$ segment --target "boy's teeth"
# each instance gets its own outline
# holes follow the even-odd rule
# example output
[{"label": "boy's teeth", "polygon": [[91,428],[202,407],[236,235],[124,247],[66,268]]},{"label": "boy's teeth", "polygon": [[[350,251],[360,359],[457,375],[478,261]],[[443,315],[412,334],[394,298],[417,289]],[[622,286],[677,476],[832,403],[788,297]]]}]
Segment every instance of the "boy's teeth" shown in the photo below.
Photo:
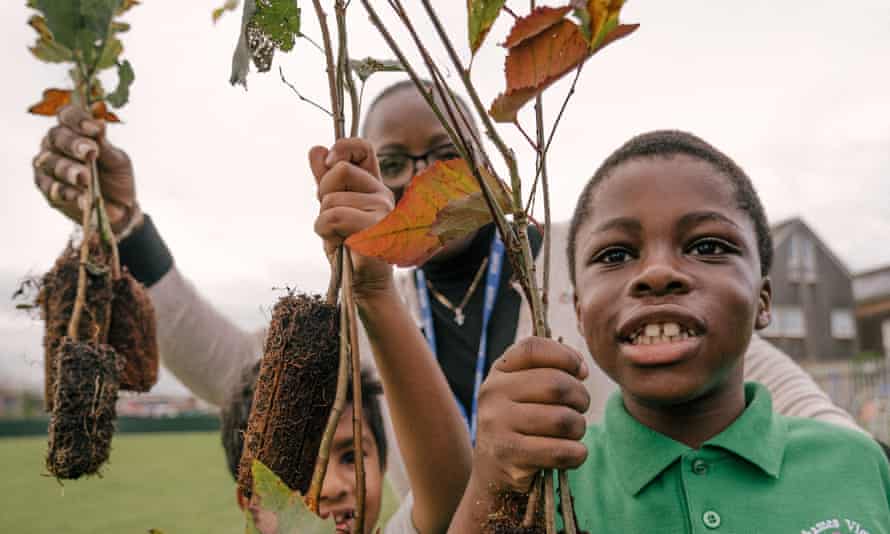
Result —
[{"label": "boy's teeth", "polygon": [[630,340],[633,345],[647,345],[661,343],[667,343],[679,341],[691,338],[697,335],[691,330],[681,328],[679,324],[672,322],[660,323],[648,324],[635,334],[631,336]]}]

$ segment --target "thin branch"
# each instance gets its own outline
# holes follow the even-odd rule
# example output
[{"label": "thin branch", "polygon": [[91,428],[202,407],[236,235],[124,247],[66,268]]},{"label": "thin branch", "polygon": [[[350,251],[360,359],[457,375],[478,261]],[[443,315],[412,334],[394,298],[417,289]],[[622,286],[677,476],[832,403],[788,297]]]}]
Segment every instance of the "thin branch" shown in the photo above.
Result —
[{"label": "thin branch", "polygon": [[522,527],[529,529],[535,526],[537,510],[543,489],[543,475],[544,471],[539,471],[534,478],[528,496],[527,504],[522,522]]},{"label": "thin branch", "polygon": [[535,152],[539,152],[538,144],[534,141],[524,129],[519,121],[515,120],[513,123],[522,135],[523,135],[530,146]]},{"label": "thin branch", "polygon": [[577,534],[578,531],[576,523],[576,519],[574,509],[574,504],[569,483],[568,474],[566,470],[560,469],[558,472],[560,492],[561,509],[565,531],[565,534]]},{"label": "thin branch", "polygon": [[349,332],[349,340],[352,372],[353,440],[355,452],[356,500],[355,522],[354,523],[353,534],[364,534],[366,485],[365,480],[363,445],[363,424],[362,419],[363,415],[362,396],[361,371],[359,348],[355,308],[352,291],[345,288],[351,288],[353,283],[352,260],[349,248],[344,248],[344,302],[348,314]]},{"label": "thin branch", "polygon": [[545,516],[545,527],[547,534],[556,534],[555,519],[555,499],[553,483],[552,470],[543,470],[544,486]]},{"label": "thin branch", "polygon": [[279,66],[279,69],[282,82],[286,84],[296,95],[299,98],[303,101],[315,107],[326,114],[330,117],[333,117],[333,113],[329,110],[323,107],[323,106],[304,96],[297,90],[295,86],[286,79],[281,66]]},{"label": "thin branch", "polygon": [[[553,125],[543,152],[545,155],[549,152],[550,146],[552,142],[557,128],[563,116],[565,110],[569,101],[576,91],[576,85],[583,67],[584,63],[579,65],[572,83],[568,92],[563,102]],[[536,174],[541,172],[540,166]]]},{"label": "thin branch", "polygon": [[312,44],[317,50],[323,54],[324,54],[324,49],[314,40],[307,35],[303,33],[301,33],[297,36],[306,40]]},{"label": "thin branch", "polygon": [[313,0],[313,4],[319,21],[324,47],[326,62],[326,71],[328,80],[329,90],[332,108],[331,113],[334,125],[335,137],[338,140],[343,137],[342,110],[339,106],[337,91],[335,68],[329,27],[326,20],[327,16],[319,0]]},{"label": "thin branch", "polygon": [[93,201],[93,194],[92,179],[87,184],[86,200],[82,216],[82,241],[80,249],[80,256],[76,294],[72,312],[67,329],[67,335],[72,341],[77,341],[79,336],[79,325],[86,298],[87,277],[86,266],[89,260],[89,244],[91,236],[90,231],[92,215]]}]

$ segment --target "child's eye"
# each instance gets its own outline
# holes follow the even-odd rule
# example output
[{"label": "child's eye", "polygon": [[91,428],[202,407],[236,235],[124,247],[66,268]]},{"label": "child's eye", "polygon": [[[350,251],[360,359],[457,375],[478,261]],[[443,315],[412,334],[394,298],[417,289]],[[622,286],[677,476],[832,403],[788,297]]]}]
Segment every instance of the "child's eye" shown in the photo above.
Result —
[{"label": "child's eye", "polygon": [[631,260],[632,256],[630,251],[624,248],[618,247],[610,247],[603,250],[592,259],[592,263],[615,264],[620,264]]},{"label": "child's eye", "polygon": [[688,248],[690,255],[705,256],[724,255],[736,251],[736,248],[726,242],[712,238],[698,240]]},{"label": "child's eye", "polygon": [[355,463],[355,455],[354,450],[349,450],[351,451],[346,452],[341,455],[341,463],[350,465]]}]

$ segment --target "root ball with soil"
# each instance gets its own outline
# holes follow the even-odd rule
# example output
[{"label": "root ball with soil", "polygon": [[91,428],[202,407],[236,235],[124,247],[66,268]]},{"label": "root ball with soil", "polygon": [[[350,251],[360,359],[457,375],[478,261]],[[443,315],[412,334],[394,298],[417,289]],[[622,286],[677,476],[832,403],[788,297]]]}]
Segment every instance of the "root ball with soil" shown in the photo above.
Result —
[{"label": "root ball with soil", "polygon": [[61,479],[76,479],[84,475],[97,474],[101,465],[108,459],[116,414],[115,405],[117,400],[122,363],[114,349],[107,345],[72,340],[64,336],[60,341],[55,357],[56,369],[53,387],[53,408],[48,430],[49,443],[46,466],[50,473]]},{"label": "root ball with soil", "polygon": [[261,461],[292,489],[305,494],[309,487],[321,441],[335,397],[339,359],[339,311],[337,307],[326,303],[318,296],[291,293],[281,298],[273,309],[273,316],[265,341],[264,354],[257,382],[240,464],[238,482],[241,493],[249,498],[252,494],[251,467],[254,459]]}]

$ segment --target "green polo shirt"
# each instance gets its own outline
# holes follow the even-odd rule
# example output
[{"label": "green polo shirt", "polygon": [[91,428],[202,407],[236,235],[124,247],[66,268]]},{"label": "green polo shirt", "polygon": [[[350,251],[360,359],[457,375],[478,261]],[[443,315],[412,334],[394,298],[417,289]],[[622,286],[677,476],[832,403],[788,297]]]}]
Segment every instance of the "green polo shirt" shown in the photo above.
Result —
[{"label": "green polo shirt", "polygon": [[808,419],[782,416],[773,412],[769,393],[761,384],[749,383],[745,385],[746,410],[731,426],[696,450],[647,428],[628,414],[618,393],[610,397],[603,424],[590,426],[583,440],[590,452],[586,463],[569,475],[580,529],[590,533],[685,533],[890,534],[890,469],[881,448],[864,434]]}]

